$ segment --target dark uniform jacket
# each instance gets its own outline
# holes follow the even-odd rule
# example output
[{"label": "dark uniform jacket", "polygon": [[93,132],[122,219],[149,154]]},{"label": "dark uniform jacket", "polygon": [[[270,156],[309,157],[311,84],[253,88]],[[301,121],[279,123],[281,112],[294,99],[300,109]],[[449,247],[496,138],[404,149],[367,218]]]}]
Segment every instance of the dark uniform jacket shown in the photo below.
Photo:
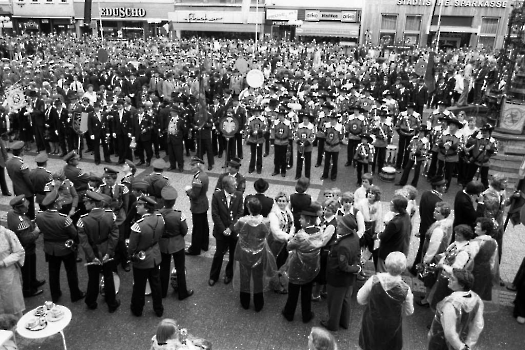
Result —
[{"label": "dark uniform jacket", "polygon": [[16,234],[25,251],[26,255],[31,254],[35,254],[36,243],[35,243],[39,236],[39,231],[35,231],[35,223],[30,220],[25,214],[18,212],[13,209],[7,213],[7,228]]},{"label": "dark uniform jacket", "polygon": [[128,251],[130,257],[137,253],[144,250],[146,256],[144,260],[138,260],[133,261],[133,267],[140,269],[148,269],[153,268],[159,265],[161,261],[161,255],[159,245],[159,241],[164,232],[165,224],[164,220],[161,214],[156,213],[152,214],[147,213],[133,225],[132,224]]},{"label": "dark uniform jacket", "polygon": [[32,169],[29,174],[30,179],[32,183],[33,187],[35,193],[36,203],[40,204],[46,195],[44,190],[47,183],[52,181],[52,175],[49,171],[42,167],[37,167],[36,169]]},{"label": "dark uniform jacket", "polygon": [[26,196],[26,198],[32,197],[34,193],[32,183],[30,179],[29,172],[30,172],[28,167],[19,156],[14,156],[6,162],[7,171],[12,181],[13,185],[13,190],[15,195],[20,195],[22,194]]},{"label": "dark uniform jacket", "polygon": [[79,196],[83,194],[88,188],[89,179],[89,175],[85,173],[79,168],[75,166],[67,164],[69,165],[64,166],[64,174],[73,184]]},{"label": "dark uniform jacket", "polygon": [[[360,255],[360,248],[359,239],[356,233],[354,231],[336,239],[334,243],[330,247],[330,251],[328,256],[326,272],[327,283],[332,286],[339,287],[345,287],[353,285],[356,278],[355,274],[359,271]],[[357,228],[357,223],[354,229],[355,231]]]},{"label": "dark uniform jacket", "polygon": [[77,240],[77,230],[73,224],[72,220],[66,215],[50,209],[43,212],[39,212],[36,217],[36,223],[43,234],[44,240],[44,250],[46,254],[57,256],[65,256],[72,253],[73,251],[65,246],[65,242],[69,239]]},{"label": "dark uniform jacket", "polygon": [[272,209],[274,202],[273,198],[268,197],[263,194],[258,193],[254,195],[248,195],[245,200],[244,208],[244,212],[243,215],[249,215],[249,212],[247,207],[247,203],[249,199],[249,198],[253,197],[257,198],[260,202],[262,207],[261,214],[264,217],[268,217],[268,216]]},{"label": "dark uniform jacket", "polygon": [[111,210],[105,210],[101,208],[94,208],[89,213],[82,215],[77,224],[79,239],[86,256],[86,260],[90,262],[97,258],[101,261],[106,254],[111,258],[114,254],[115,248],[119,238],[119,232],[116,223],[116,218]]},{"label": "dark uniform jacket", "polygon": [[224,239],[225,237],[223,233],[228,227],[232,232],[230,237],[236,237],[236,233],[232,231],[237,220],[243,215],[243,194],[239,191],[232,192],[229,205],[228,207],[224,190],[213,192],[212,201],[212,217],[214,225],[213,232],[213,236],[217,239]]},{"label": "dark uniform jacket", "polygon": [[184,249],[185,245],[184,236],[188,233],[188,228],[186,218],[182,212],[171,208],[165,208],[158,211],[163,216],[165,223],[164,232],[159,242],[160,249],[161,253],[168,254],[172,254],[181,250]]},{"label": "dark uniform jacket", "polygon": [[204,172],[199,171],[194,175],[191,186],[192,187],[187,193],[190,199],[190,209],[193,214],[197,214],[204,213],[209,209],[209,203],[207,195],[208,188],[209,184],[209,180],[208,175]]},{"label": "dark uniform jacket", "polygon": [[407,213],[395,215],[387,225],[384,231],[380,235],[381,243],[378,254],[379,258],[385,260],[389,253],[396,251],[399,251],[407,255],[408,253],[411,228],[410,216]]},{"label": "dark uniform jacket", "polygon": [[164,187],[169,185],[169,179],[160,173],[152,173],[148,175],[143,179],[148,183],[148,191],[149,195],[154,196],[157,203],[156,209],[159,209],[163,207],[163,200],[161,194],[161,192]]}]

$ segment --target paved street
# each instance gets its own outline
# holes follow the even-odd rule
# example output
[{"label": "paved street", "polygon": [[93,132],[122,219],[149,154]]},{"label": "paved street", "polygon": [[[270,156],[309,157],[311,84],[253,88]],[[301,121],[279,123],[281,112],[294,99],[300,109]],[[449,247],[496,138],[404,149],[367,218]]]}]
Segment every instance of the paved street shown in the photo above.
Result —
[{"label": "paved street", "polygon": [[[300,320],[300,310],[296,314],[296,320],[290,324],[279,314],[286,300],[286,296],[268,293],[264,310],[257,314],[253,309],[246,311],[241,308],[237,294],[230,285],[224,286],[221,281],[211,288],[207,284],[213,248],[207,254],[196,257],[186,257],[188,287],[195,289],[195,295],[181,302],[175,296],[164,299],[165,316],[177,319],[182,326],[188,328],[189,332],[212,341],[214,349],[305,349],[310,328],[326,316],[326,302],[314,303],[315,319],[305,326]],[[115,314],[109,314],[103,302],[99,301],[99,310],[88,311],[83,302],[71,303],[64,272],[62,272],[62,303],[73,311],[73,320],[65,330],[68,348],[73,350],[94,349],[149,349],[149,341],[160,319],[154,315],[149,297],[142,318],[135,318],[130,314],[129,305],[131,296],[132,274],[121,272],[121,290],[119,296],[122,302],[121,308]],[[494,302],[486,304],[485,329],[476,349],[522,349],[525,339],[523,326],[519,326],[512,317],[511,305],[513,294],[497,286],[494,295]],[[504,252],[501,270],[503,279],[511,281],[525,253],[525,230],[521,224],[518,228],[510,226],[504,237]],[[416,305],[415,314],[405,319],[404,334],[406,349],[425,349],[427,328],[432,318],[431,312]],[[321,168],[312,168],[312,185],[308,192],[316,199],[324,187],[337,187],[344,191],[355,191],[355,169],[342,166],[346,160],[346,150],[339,158],[340,167],[337,181],[320,181]],[[270,182],[269,197],[282,190],[289,194],[293,193],[295,169],[290,170],[286,178],[269,176],[273,171],[273,147],[270,156],[264,159],[263,177]],[[354,300],[352,307],[353,314],[350,329],[335,333],[341,349],[356,349],[363,307],[357,305]],[[192,175],[187,171],[182,174],[176,173],[165,173],[180,194],[176,207],[184,212],[191,222],[188,199],[184,194],[183,187],[190,184]],[[18,336],[20,349],[60,349],[61,340],[58,336],[36,341],[27,340]],[[248,177],[246,194],[253,193],[253,182],[258,178],[257,174],[247,174],[249,153],[246,147],[241,172]],[[90,156],[86,155],[79,165],[84,171],[102,174],[104,165],[95,166]],[[47,283],[44,287],[44,294],[26,301],[28,311],[50,299],[49,288]],[[38,240],[38,277],[47,279],[47,270],[42,251],[42,239]],[[384,183],[377,178],[376,182],[383,191],[383,205],[387,205],[395,189],[392,183]],[[224,159],[215,159],[219,162],[210,173],[210,185],[214,187]],[[48,169],[52,172],[62,167],[65,163],[56,157],[49,160]],[[0,197],[0,215],[4,221],[10,197]],[[81,286],[84,291],[87,281],[87,273],[82,263],[78,264]],[[423,290],[419,281],[406,277],[416,293]],[[30,168],[35,168],[34,153],[23,157]],[[457,190],[457,185],[444,198],[451,203]],[[420,193],[429,188],[428,183],[422,178],[419,189]],[[139,168],[138,177],[151,173],[151,169]],[[409,260],[413,260],[415,250],[411,249]],[[417,245],[417,241],[412,239],[412,248]],[[186,240],[190,240],[191,230]],[[184,159],[189,165],[189,158]]]}]

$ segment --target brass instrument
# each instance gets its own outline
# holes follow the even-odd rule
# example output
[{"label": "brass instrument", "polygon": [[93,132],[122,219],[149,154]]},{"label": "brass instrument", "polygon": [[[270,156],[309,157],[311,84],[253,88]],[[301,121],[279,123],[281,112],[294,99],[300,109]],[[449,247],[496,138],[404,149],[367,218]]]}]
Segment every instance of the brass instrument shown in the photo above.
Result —
[{"label": "brass instrument", "polygon": [[437,273],[438,268],[436,264],[434,263],[427,263],[429,264],[424,263],[420,263],[416,265],[416,270],[420,279],[423,279],[429,276],[434,275]]}]

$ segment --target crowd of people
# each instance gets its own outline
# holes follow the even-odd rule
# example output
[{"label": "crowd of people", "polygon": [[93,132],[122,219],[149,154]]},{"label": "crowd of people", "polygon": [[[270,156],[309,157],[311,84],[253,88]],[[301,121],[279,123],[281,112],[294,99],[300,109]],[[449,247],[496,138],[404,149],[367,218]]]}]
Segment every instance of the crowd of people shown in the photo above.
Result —
[{"label": "crowd of people", "polygon": [[[350,327],[350,303],[357,280],[366,281],[357,293],[358,304],[365,305],[358,345],[363,349],[402,349],[402,317],[414,313],[414,296],[400,275],[405,271],[415,212],[420,211],[419,250],[410,272],[424,280],[427,293],[415,303],[436,311],[429,332],[429,349],[468,349],[475,345],[483,327],[483,300],[491,300],[492,285],[499,283],[498,266],[502,254],[503,212],[512,199],[506,197],[504,176],[487,177],[491,156],[498,152],[490,123],[478,129],[475,120],[460,112],[456,117],[447,107],[471,102],[483,103],[484,90],[496,83],[492,56],[471,50],[456,50],[440,54],[436,82],[447,81],[446,87],[429,93],[424,80],[415,71],[416,61],[428,54],[424,50],[378,58],[373,49],[358,48],[349,54],[336,44],[261,41],[254,55],[252,41],[195,39],[172,42],[162,40],[103,43],[92,37],[21,37],[27,48],[4,60],[2,87],[9,97],[21,90],[28,96],[16,109],[12,98],[5,98],[2,111],[2,132],[14,141],[8,145],[14,157],[9,158],[2,141],[0,181],[3,195],[11,195],[5,183],[4,166],[12,180],[14,193],[6,227],[0,229],[0,295],[13,301],[1,311],[22,315],[25,298],[41,294],[45,280],[37,280],[35,242],[42,233],[52,301],[58,303],[62,295],[59,279],[62,261],[66,270],[72,303],[84,299],[88,309],[98,308],[99,274],[105,275],[104,294],[110,313],[120,308],[112,277],[119,265],[125,271],[132,270],[134,283],[130,308],[133,316],[143,316],[146,289],[149,284],[155,314],[162,318],[170,280],[176,280],[179,300],[193,296],[186,282],[185,255],[199,255],[210,248],[208,214],[210,208],[216,247],[207,282],[211,288],[220,280],[224,255],[230,253],[221,281],[234,284],[242,307],[249,310],[252,298],[257,313],[264,308],[264,292],[272,289],[287,296],[281,315],[293,322],[300,294],[302,322],[308,323],[315,317],[310,304],[326,299],[328,316],[308,339],[310,349],[334,349],[336,345],[323,329],[333,332]],[[262,173],[263,160],[274,150],[274,174],[284,177],[295,161],[296,194],[279,193],[274,199],[265,195],[270,183],[261,178],[254,183],[254,194],[246,195],[246,180],[239,171],[243,157],[243,141],[250,145],[249,173]],[[346,166],[356,166],[358,188],[353,192],[325,188],[321,204],[308,195],[312,155],[317,146],[315,167],[324,166],[322,179],[337,179],[339,152],[346,147]],[[194,177],[184,190],[190,201],[192,244],[185,250],[184,236],[189,232],[185,214],[175,209],[178,193],[163,172],[183,169],[190,152],[196,152],[189,161]],[[381,188],[373,183],[388,162],[403,174],[386,213],[381,206]],[[151,349],[171,349],[169,339],[182,344],[175,320],[163,320]],[[83,172],[78,166],[85,146],[101,164],[100,147],[106,164],[103,177]],[[82,248],[88,267],[87,292],[80,291],[77,271],[78,247]],[[227,168],[211,191],[207,171],[214,169],[215,156],[226,158]],[[442,201],[455,172],[462,187],[452,204]],[[60,154],[66,165],[53,175],[46,168],[49,154]],[[420,168],[433,185],[416,204]],[[246,80],[247,64],[265,76],[262,88]],[[22,156],[36,144],[36,169],[29,169]],[[134,178],[138,166],[151,166],[154,171],[143,179]],[[368,276],[362,267],[371,258],[376,274]],[[107,63],[97,59],[99,48],[109,52]],[[423,121],[422,112],[428,105],[438,107]],[[397,152],[387,152],[396,131]],[[523,282],[517,282],[518,299],[523,298]],[[411,185],[407,185],[412,166],[416,166]],[[518,322],[525,323],[521,308],[516,315]],[[171,259],[177,274],[171,277]],[[481,183],[473,179],[479,170]],[[160,155],[166,151],[168,164]],[[41,211],[35,214],[35,202]]]}]

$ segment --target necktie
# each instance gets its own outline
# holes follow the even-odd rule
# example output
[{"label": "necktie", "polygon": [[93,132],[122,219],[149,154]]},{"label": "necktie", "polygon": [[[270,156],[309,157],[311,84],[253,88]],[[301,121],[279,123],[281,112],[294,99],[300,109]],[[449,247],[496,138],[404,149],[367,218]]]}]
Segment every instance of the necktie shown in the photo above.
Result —
[{"label": "necktie", "polygon": [[109,186],[110,192],[109,194],[111,198],[114,198],[113,191],[113,186]]},{"label": "necktie", "polygon": [[230,195],[226,195],[226,200],[228,208],[230,206],[230,202],[231,198]]}]

